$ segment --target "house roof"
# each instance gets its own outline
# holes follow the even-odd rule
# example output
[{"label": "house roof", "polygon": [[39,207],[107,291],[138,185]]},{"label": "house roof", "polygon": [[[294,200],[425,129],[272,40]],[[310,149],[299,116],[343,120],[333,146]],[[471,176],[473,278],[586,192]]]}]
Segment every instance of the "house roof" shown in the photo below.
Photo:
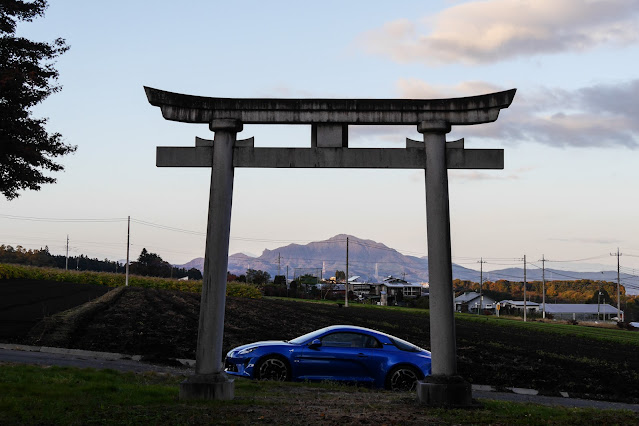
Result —
[{"label": "house roof", "polygon": [[[593,304],[546,304],[545,309],[547,313],[554,314],[568,313],[591,314],[597,314],[598,312],[602,314],[617,314],[617,308],[608,304],[599,304],[601,305]],[[599,311],[597,310],[599,305]]]},{"label": "house roof", "polygon": [[394,277],[392,275],[383,279],[384,282],[387,283],[404,283],[408,284],[408,282],[400,278]]},{"label": "house roof", "polygon": [[457,302],[461,303],[465,303],[474,299],[480,296],[480,294],[475,292],[466,292],[461,295],[456,297],[454,300]]},{"label": "house roof", "polygon": [[476,301],[475,305],[480,304],[479,299],[483,296],[482,306],[486,306],[491,305],[495,303],[494,299],[489,296],[485,294],[481,295],[475,292],[467,292],[455,298],[454,300],[456,304],[461,304],[465,303],[472,304],[471,302]]},{"label": "house roof", "polygon": [[[524,301],[503,300],[498,303],[502,306],[508,304],[518,307],[522,307],[522,309],[524,305]],[[526,301],[526,306],[529,307],[539,306],[541,304],[534,302],[530,301]],[[549,305],[550,304],[546,304],[546,309]]]}]

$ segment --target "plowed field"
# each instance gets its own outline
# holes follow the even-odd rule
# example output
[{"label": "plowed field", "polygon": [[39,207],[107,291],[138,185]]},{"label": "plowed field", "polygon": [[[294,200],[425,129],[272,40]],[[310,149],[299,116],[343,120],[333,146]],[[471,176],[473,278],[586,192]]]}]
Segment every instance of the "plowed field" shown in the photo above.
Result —
[{"label": "plowed field", "polygon": [[[510,387],[535,388],[548,395],[557,395],[562,390],[574,396],[639,403],[639,358],[637,345],[613,343],[604,341],[478,321],[457,320],[458,369],[461,375],[473,383]],[[157,361],[195,357],[199,309],[199,295],[174,291],[133,288],[126,288],[122,295],[81,321],[67,339],[55,344],[64,347],[144,355]],[[390,309],[352,307],[345,308],[332,304],[311,303],[289,300],[227,298],[224,343],[225,351],[235,346],[261,340],[289,339],[321,327],[338,324],[352,324],[381,330],[405,339],[429,349],[429,316],[425,313],[414,313],[400,308]]]},{"label": "plowed field", "polygon": [[66,283],[51,281],[19,280],[2,280],[0,284],[0,342],[15,342],[23,340],[28,331],[41,320],[46,317],[82,304],[106,294],[110,289],[104,286]]}]

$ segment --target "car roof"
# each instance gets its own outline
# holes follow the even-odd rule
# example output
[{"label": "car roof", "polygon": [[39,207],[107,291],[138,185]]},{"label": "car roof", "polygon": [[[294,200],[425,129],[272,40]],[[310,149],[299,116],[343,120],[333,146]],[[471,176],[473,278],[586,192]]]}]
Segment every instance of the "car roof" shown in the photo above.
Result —
[{"label": "car roof", "polygon": [[317,330],[318,331],[322,330],[327,332],[334,331],[367,332],[373,334],[382,335],[388,337],[393,337],[386,333],[371,329],[363,327],[351,325],[333,325]]}]

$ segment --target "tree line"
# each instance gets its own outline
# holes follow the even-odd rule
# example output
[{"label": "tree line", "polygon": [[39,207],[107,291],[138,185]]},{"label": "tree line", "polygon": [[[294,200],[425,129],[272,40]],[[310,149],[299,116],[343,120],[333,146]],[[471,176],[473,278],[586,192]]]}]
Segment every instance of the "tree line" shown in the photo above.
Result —
[{"label": "tree line", "polygon": [[[617,306],[617,283],[605,281],[584,279],[572,281],[559,280],[555,281],[546,281],[545,286],[546,303],[580,303],[595,304],[599,303]],[[510,299],[517,300],[523,300],[523,282],[504,280],[484,282],[481,287],[482,293],[487,295],[497,301]],[[631,321],[639,320],[639,296],[627,295],[625,287],[621,285],[619,289],[621,309],[626,313],[626,320]],[[526,282],[526,299],[534,302],[541,303],[543,299],[544,282],[540,281]],[[480,288],[479,283],[464,280],[454,279],[453,284],[456,294],[460,294],[465,291],[472,291],[479,292]]]},{"label": "tree line", "polygon": [[[0,263],[8,263],[44,267],[102,272],[125,273],[125,265],[117,261],[112,261],[107,259],[101,260],[82,255],[74,256],[55,255],[50,253],[48,247],[37,249],[26,249],[21,246],[0,245]],[[129,273],[137,275],[170,278],[177,278],[202,279],[202,273],[196,268],[187,269],[175,267],[161,258],[158,254],[148,252],[144,247],[137,260],[129,263]]]}]

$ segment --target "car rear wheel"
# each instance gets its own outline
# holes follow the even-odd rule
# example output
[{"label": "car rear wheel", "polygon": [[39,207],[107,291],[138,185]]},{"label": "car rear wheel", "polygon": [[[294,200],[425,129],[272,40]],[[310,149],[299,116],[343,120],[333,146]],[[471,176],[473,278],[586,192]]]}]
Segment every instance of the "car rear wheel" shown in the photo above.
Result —
[{"label": "car rear wheel", "polygon": [[257,373],[255,377],[259,380],[290,381],[291,376],[291,371],[287,362],[281,358],[277,357],[267,357],[259,362],[256,368]]},{"label": "car rear wheel", "polygon": [[392,369],[389,373],[386,380],[386,388],[395,391],[412,391],[416,389],[417,381],[424,376],[416,369],[410,366],[399,366]]}]

